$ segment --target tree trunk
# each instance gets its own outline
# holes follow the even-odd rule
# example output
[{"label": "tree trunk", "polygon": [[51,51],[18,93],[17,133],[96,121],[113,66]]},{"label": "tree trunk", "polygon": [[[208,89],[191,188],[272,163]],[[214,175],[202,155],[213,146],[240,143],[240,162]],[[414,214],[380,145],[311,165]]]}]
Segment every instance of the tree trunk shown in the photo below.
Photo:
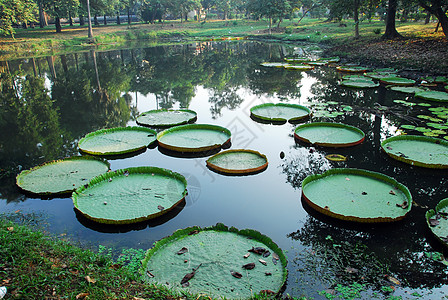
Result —
[{"label": "tree trunk", "polygon": [[73,19],[71,15],[71,12],[69,12],[69,26],[71,26],[72,28],[73,24]]},{"label": "tree trunk", "polygon": [[94,24],[95,26],[99,26],[99,24],[97,14],[95,14],[94,17]]},{"label": "tree trunk", "polygon": [[56,17],[55,20],[56,33],[60,33],[62,32],[62,28],[61,24],[60,19],[59,17]]},{"label": "tree trunk", "polygon": [[87,4],[88,20],[88,37],[91,41],[93,38],[93,33],[91,19],[90,4],[90,0],[87,0]]},{"label": "tree trunk", "polygon": [[386,29],[384,34],[381,38],[388,40],[398,38],[402,38],[402,35],[397,32],[396,27],[395,21],[397,5],[398,0],[389,0],[388,3],[388,8],[386,20]]},{"label": "tree trunk", "polygon": [[45,14],[43,10],[43,5],[40,1],[39,3],[39,24],[40,28],[43,28],[48,25],[47,20]]},{"label": "tree trunk", "polygon": [[357,39],[359,39],[359,3],[360,5],[359,0],[354,0],[354,14],[355,30],[355,34],[354,38]]},{"label": "tree trunk", "polygon": [[128,22],[129,26],[131,23],[130,10],[129,6],[127,9]]},{"label": "tree trunk", "polygon": [[419,2],[422,7],[429,13],[434,14],[437,18],[440,23],[440,25],[446,37],[448,38],[448,17],[446,13],[448,9],[442,9],[442,5],[440,0],[433,0],[430,2],[434,5],[430,6],[426,5],[425,1],[420,0]]},{"label": "tree trunk", "polygon": [[429,24],[431,17],[431,13],[429,12],[428,11],[425,19],[425,24],[424,22],[425,25]]},{"label": "tree trunk", "polygon": [[103,24],[106,25],[107,25],[107,17],[105,14],[104,17]]},{"label": "tree trunk", "polygon": [[80,26],[84,26],[85,24],[84,16],[82,15],[80,15],[79,18],[79,22]]},{"label": "tree trunk", "polygon": [[120,16],[120,12],[117,12],[117,22],[115,22],[119,25],[121,25]]}]

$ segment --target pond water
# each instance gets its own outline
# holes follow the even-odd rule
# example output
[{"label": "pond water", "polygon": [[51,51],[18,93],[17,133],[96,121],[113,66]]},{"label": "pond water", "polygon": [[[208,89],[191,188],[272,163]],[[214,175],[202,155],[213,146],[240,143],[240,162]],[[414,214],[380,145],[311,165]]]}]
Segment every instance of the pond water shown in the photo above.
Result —
[{"label": "pond water", "polygon": [[[386,298],[392,295],[412,299],[433,299],[443,297],[448,290],[446,266],[430,258],[428,253],[442,250],[429,233],[424,216],[426,211],[448,195],[448,172],[415,167],[393,160],[380,150],[380,142],[396,133],[402,124],[425,124],[417,115],[430,114],[427,106],[406,106],[392,100],[423,103],[406,94],[391,91],[382,86],[365,90],[348,89],[338,85],[342,75],[334,67],[320,66],[305,72],[259,66],[264,61],[279,62],[291,55],[319,57],[319,49],[312,45],[288,45],[251,42],[208,42],[101,52],[87,51],[71,54],[0,62],[2,70],[2,86],[0,120],[0,212],[22,214],[34,213],[45,220],[48,231],[94,248],[101,245],[119,250],[125,248],[149,249],[153,243],[178,229],[196,225],[210,226],[220,222],[240,229],[251,228],[271,237],[285,252],[288,258],[288,280],[285,292],[296,297],[307,295],[316,299],[324,298],[322,291],[335,291],[341,297],[346,293],[360,291],[363,298]],[[165,217],[135,225],[114,227],[97,224],[76,213],[70,197],[42,199],[25,195],[15,186],[15,177],[20,171],[48,161],[78,154],[77,141],[88,133],[103,128],[136,125],[135,119],[140,113],[157,108],[187,108],[198,112],[197,122],[224,126],[232,132],[231,149],[247,148],[259,151],[267,156],[270,165],[264,172],[248,176],[226,176],[215,173],[206,167],[207,157],[184,157],[172,155],[153,147],[130,157],[109,159],[112,170],[138,166],[153,166],[167,168],[184,175],[188,182],[188,195],[182,205]],[[305,177],[336,167],[359,168],[379,172],[392,177],[408,187],[416,204],[404,221],[383,225],[361,225],[338,222],[315,212],[301,201],[301,182]],[[259,123],[250,118],[250,107],[267,102],[300,104],[321,112],[312,117],[312,121],[342,122],[362,129],[367,137],[362,144],[347,148],[317,148],[295,142],[293,135],[296,125],[288,123],[277,125]],[[324,156],[328,154],[340,154],[348,157],[346,162],[330,162]],[[337,284],[344,284],[348,289],[337,288]],[[431,102],[432,107],[442,106]],[[329,114],[322,111],[342,113]],[[353,282],[365,284],[360,287]]]}]

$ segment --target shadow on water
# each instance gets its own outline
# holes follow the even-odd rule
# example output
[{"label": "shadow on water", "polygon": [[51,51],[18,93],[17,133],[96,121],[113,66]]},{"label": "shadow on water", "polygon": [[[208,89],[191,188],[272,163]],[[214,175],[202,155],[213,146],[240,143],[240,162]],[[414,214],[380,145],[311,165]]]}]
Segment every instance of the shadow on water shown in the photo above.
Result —
[{"label": "shadow on water", "polygon": [[84,226],[97,232],[106,233],[124,233],[126,232],[143,230],[148,227],[156,227],[165,223],[176,217],[184,208],[186,205],[186,200],[184,199],[181,203],[162,216],[153,219],[132,224],[121,225],[107,224],[99,223],[87,218],[81,213],[76,209],[74,209],[77,220]]}]

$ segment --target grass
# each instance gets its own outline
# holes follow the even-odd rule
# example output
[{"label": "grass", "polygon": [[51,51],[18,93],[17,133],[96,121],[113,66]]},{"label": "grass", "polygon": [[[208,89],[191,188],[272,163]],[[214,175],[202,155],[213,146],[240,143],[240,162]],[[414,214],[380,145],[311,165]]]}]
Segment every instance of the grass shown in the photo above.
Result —
[{"label": "grass", "polygon": [[[106,50],[111,47],[125,47],[131,41],[162,41],[167,39],[171,41],[180,39],[188,41],[213,38],[242,36],[257,39],[270,39],[289,42],[304,41],[337,45],[353,39],[354,31],[354,24],[352,20],[344,21],[344,26],[334,22],[324,22],[324,20],[304,18],[299,24],[296,20],[285,20],[278,29],[275,25],[269,35],[268,22],[264,20],[257,21],[244,19],[238,20],[212,20],[200,23],[191,21],[187,22],[173,21],[167,21],[163,23],[149,24],[136,23],[119,25],[95,26],[93,32],[95,39],[97,50]],[[5,59],[30,56],[53,55],[68,52],[79,51],[92,46],[87,38],[87,26],[63,26],[62,33],[55,33],[54,25],[42,28],[17,29],[15,38],[7,37],[0,37],[0,58]],[[444,37],[440,29],[438,33],[433,33],[435,24],[425,25],[421,22],[403,23],[397,22],[397,30],[406,37],[437,38]],[[384,21],[375,20],[371,22],[361,22],[360,27],[361,42],[379,38],[384,30]]]},{"label": "grass", "polygon": [[[163,286],[149,285],[142,281],[139,274],[140,262],[146,253],[141,249],[124,249],[114,261],[112,249],[100,246],[98,252],[74,245],[63,239],[63,236],[55,237],[44,233],[42,217],[34,214],[25,215],[20,213],[5,215],[0,215],[0,239],[2,243],[0,250],[0,286],[7,286],[7,292],[6,299],[120,299],[188,300],[192,299],[199,300],[212,299],[208,296],[202,295],[179,294],[170,290]],[[267,295],[254,295],[253,299],[274,299]]]}]

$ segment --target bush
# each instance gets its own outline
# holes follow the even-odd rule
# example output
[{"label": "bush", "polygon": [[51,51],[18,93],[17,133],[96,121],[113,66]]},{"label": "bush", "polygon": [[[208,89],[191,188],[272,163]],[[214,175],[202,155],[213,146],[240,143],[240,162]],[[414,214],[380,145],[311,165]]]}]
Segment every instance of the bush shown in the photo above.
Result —
[{"label": "bush", "polygon": [[378,35],[379,34],[381,33],[381,29],[379,28],[377,28],[373,30],[374,33]]}]

